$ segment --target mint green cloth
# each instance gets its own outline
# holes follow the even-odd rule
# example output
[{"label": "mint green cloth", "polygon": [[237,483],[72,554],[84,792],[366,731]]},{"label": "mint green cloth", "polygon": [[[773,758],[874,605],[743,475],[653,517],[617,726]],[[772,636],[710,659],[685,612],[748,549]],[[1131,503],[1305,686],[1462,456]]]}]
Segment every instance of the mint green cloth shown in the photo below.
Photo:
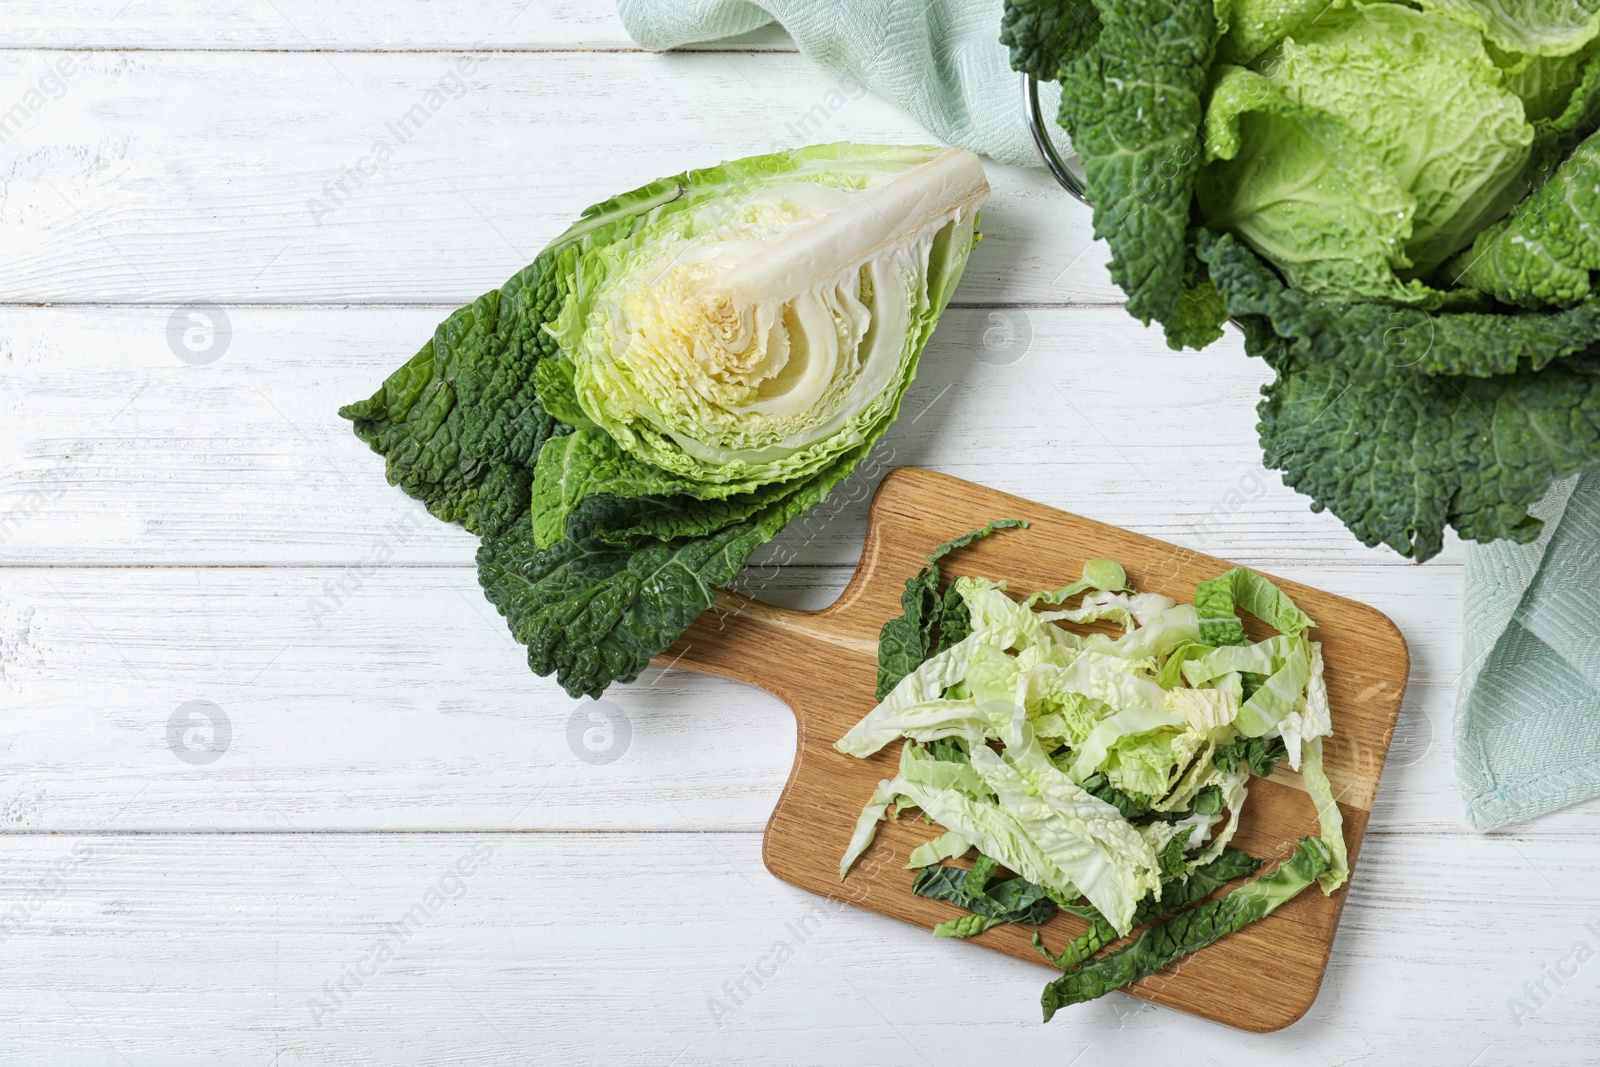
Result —
[{"label": "mint green cloth", "polygon": [[[1019,76],[1010,69],[1007,49],[999,43],[1003,0],[740,0],[619,0],[618,8],[628,32],[643,48],[663,50],[749,32],[776,21],[787,31],[803,54],[841,79],[840,99],[796,100],[795,116],[778,116],[801,135],[798,144],[830,140],[827,119],[863,87],[897,104],[944,143],[965,147],[1004,163],[1038,166],[1040,161],[1024,121]],[[1053,116],[1060,96],[1058,88],[1042,85],[1044,113]]]},{"label": "mint green cloth", "polygon": [[1464,670],[1460,678],[1455,728],[1458,778],[1473,826],[1484,831],[1532,817],[1600,795],[1600,467],[1557,483],[1533,513],[1546,522],[1539,541],[1525,546],[1503,541],[1469,547],[1464,608]]}]

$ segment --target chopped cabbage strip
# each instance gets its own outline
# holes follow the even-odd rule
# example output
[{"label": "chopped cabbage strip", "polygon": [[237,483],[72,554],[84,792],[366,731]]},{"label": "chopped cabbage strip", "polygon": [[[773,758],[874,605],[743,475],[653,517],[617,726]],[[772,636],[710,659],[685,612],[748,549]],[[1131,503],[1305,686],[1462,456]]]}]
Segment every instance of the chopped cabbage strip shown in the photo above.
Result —
[{"label": "chopped cabbage strip", "polygon": [[971,849],[971,842],[952,830],[913,849],[905,869],[917,869],[934,864],[946,859],[959,858]]},{"label": "chopped cabbage strip", "polygon": [[1342,817],[1324,768],[1322,738],[1307,739],[1302,746],[1302,779],[1317,808],[1321,837],[1333,855],[1328,868],[1317,880],[1326,895],[1331,895],[1349,878],[1348,855],[1342,828]]},{"label": "chopped cabbage strip", "polygon": [[1104,592],[1117,592],[1127,588],[1125,569],[1115,561],[1104,558],[1086,561],[1081,580],[1055,590],[1039,591],[1029,596],[1022,604],[1030,610],[1040,604],[1061,604],[1073,597],[1092,589]]},{"label": "chopped cabbage strip", "polygon": [[1165,710],[1169,713],[1181,716],[1191,729],[1206,733],[1233,722],[1240,710],[1240,694],[1226,689],[1175,689],[1167,691]]},{"label": "chopped cabbage strip", "polygon": [[1241,734],[1252,737],[1267,735],[1283,718],[1291,713],[1302,699],[1311,675],[1311,664],[1306,642],[1301,642],[1285,661],[1249,699],[1244,702],[1233,725]]},{"label": "chopped cabbage strip", "polygon": [[1082,624],[1109,618],[1121,622],[1130,634],[1139,626],[1147,624],[1164,611],[1174,606],[1176,602],[1160,594],[1142,593],[1130,595],[1126,593],[1101,591],[1084,597],[1079,608],[1038,613],[1037,618],[1046,622],[1065,621]]},{"label": "chopped cabbage strip", "polygon": [[1116,710],[1136,708],[1158,709],[1166,705],[1165,691],[1153,678],[1138,672],[1137,668],[1143,661],[1129,660],[1118,656],[1086,651],[1077,656],[1067,667],[1054,667],[1050,682],[1059,691],[1080,694],[1099,701]]},{"label": "chopped cabbage strip", "polygon": [[1243,806],[1248,794],[1248,780],[1251,772],[1242,764],[1233,775],[1223,775],[1220,782],[1224,803],[1228,811],[1228,818],[1223,827],[1203,850],[1186,861],[1186,869],[1191,872],[1196,868],[1210,862],[1221,854],[1236,832]]},{"label": "chopped cabbage strip", "polygon": [[840,863],[840,880],[843,881],[856,860],[870,845],[875,835],[877,825],[885,816],[888,808],[895,796],[891,790],[891,781],[883,780],[879,784],[859,816],[850,841]]},{"label": "chopped cabbage strip", "polygon": [[1198,617],[1193,605],[1178,605],[1162,612],[1148,623],[1112,644],[1114,653],[1131,659],[1165,655],[1184,643],[1199,641],[1200,634]]},{"label": "chopped cabbage strip", "polygon": [[1225,675],[1246,672],[1268,676],[1276,672],[1294,652],[1299,643],[1293,636],[1280,635],[1250,646],[1227,646],[1216,648],[1208,653],[1188,660],[1182,666],[1182,674],[1191,686],[1199,686]]},{"label": "chopped cabbage strip", "polygon": [[1290,766],[1297,771],[1301,768],[1303,742],[1328,735],[1332,733],[1331,711],[1323,675],[1323,664],[1320,642],[1312,642],[1310,646],[1310,676],[1303,705],[1299,705],[1279,722],[1277,730],[1284,742]]},{"label": "chopped cabbage strip", "polygon": [[1213,784],[1221,785],[1227,777],[1214,763],[1213,757],[1218,745],[1219,735],[1234,736],[1230,729],[1225,728],[1213,732],[1167,797],[1159,801],[1153,806],[1153,810],[1161,812],[1181,811],[1190,806],[1198,792]]},{"label": "chopped cabbage strip", "polygon": [[911,712],[913,708],[937,706],[947,712],[946,719],[968,718],[977,707],[969,702],[942,700],[942,693],[965,676],[969,659],[977,648],[984,647],[984,633],[976,633],[925,661],[920,667],[905,676],[883,701],[836,743],[835,747],[849,755],[862,758],[873,754],[902,735],[900,725],[906,715],[919,716],[920,725],[931,727],[936,723],[935,711]]},{"label": "chopped cabbage strip", "polygon": [[1065,872],[1057,865],[1042,845],[1032,837],[1017,816],[1008,807],[976,800],[955,790],[938,790],[918,783],[897,779],[888,785],[899,792],[899,798],[920,809],[940,824],[970,840],[978,849],[1029,880],[1068,899],[1082,895]]},{"label": "chopped cabbage strip", "polygon": [[1040,778],[1031,781],[983,745],[972,751],[973,764],[997,793],[1001,805],[1088,900],[1124,935],[1131,927],[1134,910],[1144,895],[1159,886],[1160,876],[1155,856],[1138,832],[1112,806],[1091,796],[1054,768],[1039,766]]},{"label": "chopped cabbage strip", "polygon": [[1111,747],[1124,737],[1142,734],[1165,727],[1181,727],[1185,725],[1184,717],[1153,708],[1134,706],[1118,712],[1102,721],[1078,750],[1078,754],[1072,766],[1072,776],[1081,781],[1094,773],[1104,764]]},{"label": "chopped cabbage strip", "polygon": [[994,790],[971,764],[934,759],[912,745],[903,748],[898,775],[899,780],[912,782],[938,790],[952,789],[977,799],[986,799],[993,796]]}]

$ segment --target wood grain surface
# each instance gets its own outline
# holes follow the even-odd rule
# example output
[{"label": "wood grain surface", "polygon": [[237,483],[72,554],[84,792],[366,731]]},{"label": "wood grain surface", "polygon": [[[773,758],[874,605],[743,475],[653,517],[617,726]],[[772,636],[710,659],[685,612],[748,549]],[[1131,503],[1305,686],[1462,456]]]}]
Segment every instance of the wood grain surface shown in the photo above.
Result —
[{"label": "wood grain surface", "polygon": [[[1600,962],[1569,972],[1575,944],[1600,945],[1600,803],[1583,805],[1489,836],[1469,830],[1456,786],[1451,725],[1461,654],[1463,545],[1421,566],[1361,544],[1260,465],[1254,405],[1272,372],[1230,336],[1202,353],[1176,353],[1125,313],[1089,217],[1040,170],[986,165],[993,190],[979,247],[884,444],[891,464],[931,468],[1369,603],[1397,621],[1413,649],[1412,679],[1321,994],[1306,1018],[1279,1033],[1248,1034],[1116,993],[1040,1026],[1036,998],[1048,970],[790,887],[762,869],[762,832],[797,755],[794,714],[765,690],[659,667],[604,700],[632,733],[599,765],[568,734],[598,707],[535,675],[476,585],[473,538],[395,490],[335,410],[374,389],[454,308],[499,285],[587,204],[675,170],[790,145],[788,129],[839,86],[775,30],[688,55],[637,50],[610,0],[401,0],[383,7],[284,0],[8,0],[0,26],[0,111],[20,102],[67,55],[75,71],[0,147],[0,517],[0,657],[0,1063],[68,1067],[395,1067],[405,1065],[661,1067],[966,1067],[998,1056],[1013,1064],[1592,1066],[1600,1043]],[[878,468],[818,525],[794,526],[761,550],[738,588],[788,609],[832,604],[855,572]],[[495,849],[464,889],[331,1015],[307,1007],[477,841]],[[307,209],[470,50],[485,57],[445,107],[331,215]],[[891,104],[865,93],[837,110],[815,137],[916,144],[930,136]],[[175,759],[167,734],[175,708],[203,698],[232,719],[231,747],[206,766]],[[172,317],[200,302],[229,316],[232,343],[208,366],[181,362],[167,339]]]},{"label": "wood grain surface", "polygon": [[[1196,585],[1229,569],[1224,561],[930,471],[902,467],[885,478],[874,499],[861,565],[840,600],[822,611],[800,613],[726,593],[658,662],[748,682],[776,694],[794,710],[798,732],[796,762],[766,830],[763,854],[768,870],[794,885],[929,929],[959,913],[952,905],[912,895],[905,863],[912,849],[936,835],[919,819],[888,820],[843,884],[835,875],[860,811],[879,780],[894,777],[899,742],[862,761],[837,752],[832,746],[875,702],[878,629],[900,611],[901,590],[934,547],[997,518],[1022,518],[1031,525],[979,541],[950,558],[945,572],[1003,579],[1019,590],[1054,588],[1076,579],[1087,560],[1107,555],[1124,564],[1133,587],[1190,602]],[[1348,886],[1329,897],[1309,890],[1267,917],[1129,988],[1140,997],[1253,1032],[1279,1030],[1302,1017],[1317,997]],[[1335,728],[1326,746],[1327,769],[1342,815],[1353,870],[1406,687],[1410,659],[1404,638],[1386,615],[1363,604],[1277,578],[1284,590],[1317,622]],[[1234,844],[1268,862],[1291,856],[1300,838],[1319,832],[1315,810],[1297,775],[1284,764],[1267,781],[1253,781]],[[973,941],[1031,962],[1043,963],[1025,926],[1009,923],[981,934]],[[1047,943],[1058,948],[1084,928],[1082,921],[1061,913],[1042,930]],[[1270,632],[1251,619],[1257,638]]]}]

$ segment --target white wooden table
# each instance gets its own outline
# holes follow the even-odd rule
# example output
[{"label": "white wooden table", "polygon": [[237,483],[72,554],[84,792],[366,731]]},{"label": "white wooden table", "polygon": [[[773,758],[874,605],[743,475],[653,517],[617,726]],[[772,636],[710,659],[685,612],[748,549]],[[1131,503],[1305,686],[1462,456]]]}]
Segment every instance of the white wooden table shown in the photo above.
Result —
[{"label": "white wooden table", "polygon": [[[592,711],[532,674],[475,580],[472,540],[383,483],[380,463],[335,415],[411,354],[451,309],[502,283],[589,202],[686,167],[791,145],[788,130],[834,87],[777,32],[696,53],[654,56],[632,47],[606,0],[395,0],[384,6],[285,0],[9,0],[0,16],[0,236],[0,1062],[7,1064],[923,1064],[1020,1063],[1594,1064],[1600,1056],[1600,806],[1586,805],[1505,835],[1468,831],[1454,784],[1449,722],[1459,661],[1461,545],[1421,568],[1358,543],[1259,466],[1252,406],[1268,371],[1232,338],[1203,354],[1173,354],[1123,313],[1083,211],[1039,172],[995,166],[981,244],[889,440],[897,463],[925,465],[1362,599],[1392,615],[1410,640],[1415,665],[1399,734],[1320,1000],[1305,1020],[1279,1034],[1252,1037],[1115,994],[1041,1027],[1036,997],[1049,972],[855,911],[833,912],[803,940],[790,927],[816,904],[762,869],[759,835],[794,754],[791,716],[776,700],[735,685],[657,669],[607,695],[620,729],[607,763],[567,739]],[[821,606],[845,584],[863,531],[853,507],[759,595],[788,605]],[[851,98],[808,138],[917,143],[927,137],[886,102]],[[728,991],[782,942],[793,952],[748,998]],[[181,337],[196,304],[224,329]],[[420,103],[427,113],[402,141],[388,127]]]}]

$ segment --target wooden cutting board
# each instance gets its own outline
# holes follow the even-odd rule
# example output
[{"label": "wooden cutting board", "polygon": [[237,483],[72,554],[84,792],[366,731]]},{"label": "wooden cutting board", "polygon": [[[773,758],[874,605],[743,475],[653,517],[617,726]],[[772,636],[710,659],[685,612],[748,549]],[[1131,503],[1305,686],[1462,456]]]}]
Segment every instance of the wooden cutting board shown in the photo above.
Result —
[{"label": "wooden cutting board", "polygon": [[[822,611],[798,613],[727,592],[656,663],[739,680],[772,692],[794,709],[798,730],[796,761],[765,833],[763,857],[771,873],[796,886],[928,929],[960,913],[954,906],[911,894],[913,872],[903,868],[912,848],[940,833],[917,816],[882,823],[875,842],[842,884],[836,870],[857,818],[879,779],[893,777],[901,745],[897,742],[866,761],[842,755],[831,746],[875,704],[877,638],[882,623],[899,613],[902,588],[935,546],[1002,516],[1026,519],[1031,528],[1003,531],[947,558],[943,572],[1007,579],[1014,591],[1054,588],[1077,578],[1085,561],[1104,555],[1124,564],[1133,587],[1192,602],[1196,584],[1231,567],[1221,560],[927,470],[903,468],[890,473],[874,498],[860,566],[839,601]],[[1316,999],[1349,885],[1328,898],[1312,887],[1268,917],[1128,988],[1144,999],[1250,1031],[1275,1031],[1298,1020]],[[1325,745],[1326,768],[1342,810],[1351,863],[1354,868],[1407,682],[1409,659],[1405,640],[1386,615],[1357,602],[1273,578],[1319,625],[1335,732]],[[1318,833],[1314,808],[1297,775],[1284,762],[1269,780],[1254,779],[1234,845],[1270,863],[1291,854],[1299,837]],[[1048,966],[1031,945],[1032,926],[1000,926],[971,939],[976,944]],[[1084,924],[1061,914],[1042,930],[1046,943],[1058,951]],[[1247,627],[1257,639],[1273,632],[1247,618]]]}]

